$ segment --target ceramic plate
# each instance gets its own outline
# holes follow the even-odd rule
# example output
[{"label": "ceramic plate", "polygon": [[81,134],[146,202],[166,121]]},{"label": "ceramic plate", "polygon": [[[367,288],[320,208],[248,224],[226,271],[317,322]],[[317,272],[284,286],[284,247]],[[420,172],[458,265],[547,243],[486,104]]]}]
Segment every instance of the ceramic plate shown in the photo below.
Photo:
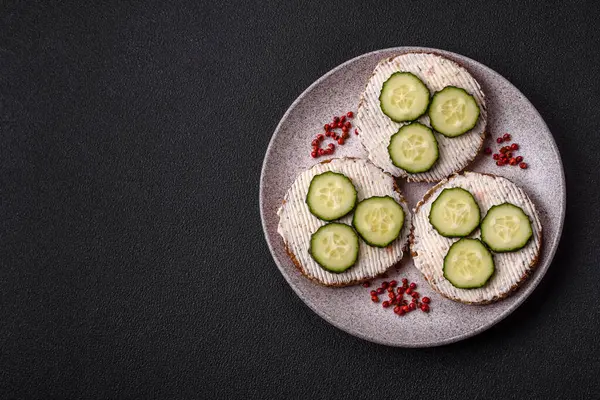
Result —
[{"label": "ceramic plate", "polygon": [[[295,292],[316,313],[335,326],[355,336],[381,344],[404,347],[420,347],[437,346],[462,340],[488,329],[514,311],[532,292],[546,273],[557,248],[562,230],[566,204],[566,189],[561,159],[551,133],[538,112],[522,93],[503,77],[489,68],[464,56],[435,49],[411,47],[400,47],[372,52],[353,59],[337,67],[316,81],[290,106],[274,132],[264,159],[260,185],[260,208],[265,237],[277,266]],[[432,297],[431,313],[415,312],[400,318],[391,311],[371,302],[368,289],[360,285],[344,288],[330,288],[319,285],[302,276],[285,253],[282,238],[277,234],[278,217],[276,213],[286,192],[298,174],[318,161],[310,157],[310,141],[332,117],[356,109],[360,95],[378,60],[407,51],[432,51],[455,61],[467,68],[480,83],[485,93],[489,116],[486,146],[497,147],[492,139],[508,131],[522,148],[519,152],[529,164],[527,171],[515,167],[497,167],[490,156],[479,155],[467,170],[492,173],[506,177],[522,187],[537,206],[544,230],[541,256],[537,267],[532,276],[513,295],[502,301],[486,306],[463,305],[441,297],[430,288],[407,254],[399,265],[389,270],[387,280],[405,277],[419,284],[421,295]],[[421,183],[408,183],[399,179],[399,184],[412,209],[433,184]],[[353,133],[346,144],[337,148],[334,157],[350,156],[366,158],[366,153]],[[383,279],[377,279],[374,283],[379,284]]]}]

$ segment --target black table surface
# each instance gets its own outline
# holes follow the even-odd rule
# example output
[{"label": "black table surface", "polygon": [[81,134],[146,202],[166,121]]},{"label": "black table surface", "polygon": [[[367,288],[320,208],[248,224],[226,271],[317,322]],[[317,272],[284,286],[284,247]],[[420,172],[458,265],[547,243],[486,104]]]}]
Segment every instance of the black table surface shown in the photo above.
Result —
[{"label": "black table surface", "polygon": [[[453,398],[600,398],[599,222],[600,76],[600,7],[592,2],[472,2],[395,1],[358,4],[278,1],[258,2],[138,1],[62,2],[0,1],[0,398],[363,398],[368,397]],[[386,348],[348,335],[320,319],[295,295],[276,267],[263,236],[258,205],[260,169],[272,132],[291,102],[316,79],[344,61],[372,50],[405,45],[427,46],[454,51],[484,63],[513,82],[539,110],[552,131],[563,158],[568,188],[567,215],[559,250],[541,285],[514,314],[483,334],[452,345],[427,349]]]}]

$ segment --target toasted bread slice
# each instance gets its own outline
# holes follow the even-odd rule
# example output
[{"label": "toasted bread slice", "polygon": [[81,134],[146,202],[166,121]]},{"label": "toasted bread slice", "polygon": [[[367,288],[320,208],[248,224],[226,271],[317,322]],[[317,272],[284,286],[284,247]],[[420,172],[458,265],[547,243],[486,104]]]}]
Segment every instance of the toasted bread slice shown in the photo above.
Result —
[{"label": "toasted bread slice", "polygon": [[[542,226],[535,206],[523,190],[506,178],[492,175],[469,172],[458,174],[442,181],[427,192],[424,197],[416,206],[413,216],[413,224],[410,240],[410,246],[415,265],[434,289],[447,298],[467,304],[488,304],[507,297],[527,279],[533,270],[538,260],[542,241]],[[505,253],[494,253],[495,273],[484,287],[473,289],[460,289],[453,286],[443,275],[443,266],[444,258],[450,246],[460,238],[444,238],[430,225],[429,218],[431,206],[443,189],[457,187],[468,190],[474,197],[480,207],[482,219],[493,205],[509,202],[521,208],[530,218],[533,232],[533,236],[524,248],[515,252]],[[470,237],[480,238],[480,232],[478,228]]]},{"label": "toasted bread slice", "polygon": [[[315,165],[299,175],[288,191],[278,212],[280,219],[277,231],[282,237],[288,254],[295,265],[306,277],[327,286],[346,286],[356,284],[373,278],[383,273],[402,259],[403,250],[407,249],[408,236],[410,232],[411,218],[410,211],[393,177],[385,173],[367,160],[347,158],[342,158],[323,162]],[[355,265],[346,271],[338,274],[329,272],[318,265],[309,254],[310,237],[318,228],[326,223],[312,215],[305,201],[308,189],[313,177],[327,171],[339,172],[351,179],[357,191],[358,201],[374,196],[391,196],[403,207],[405,215],[404,225],[398,238],[388,246],[384,248],[371,247],[362,240],[359,241],[359,251],[358,260]],[[352,213],[337,221],[351,225],[352,221]]]},{"label": "toasted bread slice", "polygon": [[[359,102],[356,123],[360,134],[359,138],[368,153],[368,158],[376,165],[395,177],[405,177],[408,181],[423,182],[436,182],[464,169],[476,156],[483,145],[487,120],[487,114],[484,94],[479,84],[466,69],[455,62],[435,54],[411,52],[382,60],[376,67],[368,82]],[[480,110],[478,122],[473,129],[460,136],[451,138],[435,133],[439,149],[439,158],[429,171],[418,173],[410,173],[394,165],[388,153],[388,147],[391,136],[397,132],[404,123],[394,122],[382,112],[379,99],[383,83],[394,73],[399,71],[411,72],[424,82],[432,94],[448,86],[456,86],[464,89],[475,98]],[[425,114],[417,120],[425,125],[430,126],[429,117]]]}]

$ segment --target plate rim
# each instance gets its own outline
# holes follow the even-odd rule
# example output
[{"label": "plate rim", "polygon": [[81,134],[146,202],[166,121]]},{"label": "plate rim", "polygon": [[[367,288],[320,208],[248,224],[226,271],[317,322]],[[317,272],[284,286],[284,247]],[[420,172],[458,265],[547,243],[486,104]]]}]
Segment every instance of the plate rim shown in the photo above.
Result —
[{"label": "plate rim", "polygon": [[[380,49],[359,55],[348,60],[330,70],[316,80],[303,91],[288,108],[279,121],[271,137],[263,158],[259,187],[259,208],[264,237],[275,264],[286,281],[296,294],[311,310],[328,323],[348,334],[370,342],[392,347],[405,348],[426,348],[443,346],[473,337],[491,328],[505,319],[524,303],[538,286],[550,267],[553,261],[561,241],[566,213],[567,189],[563,161],[554,137],[547,124],[531,100],[526,96],[510,81],[502,75],[486,65],[469,57],[451,51],[427,47],[410,46],[395,47]],[[548,264],[543,268],[537,268],[530,285],[526,288],[519,289],[521,294],[514,303],[491,321],[470,331],[431,343],[410,342],[401,344],[388,342],[350,330],[338,323],[325,312],[318,309],[311,300],[302,295],[301,291],[291,283],[282,266],[267,235],[267,227],[265,218],[264,189],[264,183],[267,160],[273,148],[275,137],[280,130],[284,122],[302,99],[316,86],[347,65],[361,59],[385,52],[409,52],[417,51],[437,53],[442,55],[447,54],[468,60],[481,66],[484,70],[493,74],[508,83],[532,106],[534,114],[538,116],[544,127],[550,134],[551,141],[550,146],[559,161],[560,180],[562,184],[562,195],[560,199],[560,219],[556,236],[548,246],[551,247],[548,257]]]}]

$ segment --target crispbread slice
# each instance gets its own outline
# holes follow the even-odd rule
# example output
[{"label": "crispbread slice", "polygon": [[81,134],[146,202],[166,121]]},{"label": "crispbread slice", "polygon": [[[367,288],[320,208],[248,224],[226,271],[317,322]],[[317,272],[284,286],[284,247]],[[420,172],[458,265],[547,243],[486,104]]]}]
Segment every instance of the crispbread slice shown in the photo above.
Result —
[{"label": "crispbread slice", "polygon": [[[438,292],[449,299],[468,304],[488,304],[507,297],[523,283],[532,272],[538,260],[542,241],[542,226],[534,204],[520,187],[505,178],[488,174],[467,172],[458,174],[442,181],[427,192],[414,210],[410,241],[410,246],[415,266],[421,271],[428,282]],[[451,244],[460,238],[446,238],[438,234],[431,226],[428,218],[432,203],[444,188],[461,187],[472,193],[480,208],[483,217],[491,206],[507,202],[514,204],[522,208],[532,221],[533,237],[523,249],[512,253],[493,253],[496,271],[485,286],[475,289],[457,289],[443,277],[443,260]],[[471,237],[480,237],[479,228]]]},{"label": "crispbread slice", "polygon": [[[368,153],[368,158],[376,165],[393,176],[406,177],[408,181],[423,182],[436,182],[464,169],[476,156],[483,145],[487,120],[485,96],[479,84],[466,69],[455,62],[435,54],[427,53],[410,52],[380,61],[369,80],[359,102],[357,116],[355,121],[360,134],[359,138]],[[440,90],[447,86],[456,86],[464,89],[474,97],[480,109],[479,119],[475,127],[463,135],[451,139],[435,132],[439,148],[439,159],[429,171],[413,174],[399,168],[392,163],[387,150],[391,137],[404,123],[395,123],[381,111],[379,97],[383,83],[396,71],[405,71],[413,73],[422,80],[432,93]],[[429,118],[426,114],[417,120],[425,125],[430,126]]]},{"label": "crispbread slice", "polygon": [[[282,236],[286,251],[297,268],[307,277],[326,286],[346,286],[356,284],[373,278],[381,274],[401,260],[403,256],[403,250],[407,248],[408,236],[410,232],[411,218],[410,210],[393,177],[385,173],[367,160],[347,158],[342,158],[323,162],[315,165],[298,176],[288,191],[278,212],[279,218],[278,233]],[[325,223],[311,214],[305,202],[307,191],[313,177],[326,171],[340,172],[351,179],[357,191],[358,201],[374,196],[391,196],[403,207],[405,214],[405,221],[399,238],[386,248],[369,247],[363,240],[359,240],[359,254],[357,263],[345,272],[338,274],[329,272],[320,267],[311,257],[308,250],[312,233]],[[352,213],[337,221],[351,225]]]}]

